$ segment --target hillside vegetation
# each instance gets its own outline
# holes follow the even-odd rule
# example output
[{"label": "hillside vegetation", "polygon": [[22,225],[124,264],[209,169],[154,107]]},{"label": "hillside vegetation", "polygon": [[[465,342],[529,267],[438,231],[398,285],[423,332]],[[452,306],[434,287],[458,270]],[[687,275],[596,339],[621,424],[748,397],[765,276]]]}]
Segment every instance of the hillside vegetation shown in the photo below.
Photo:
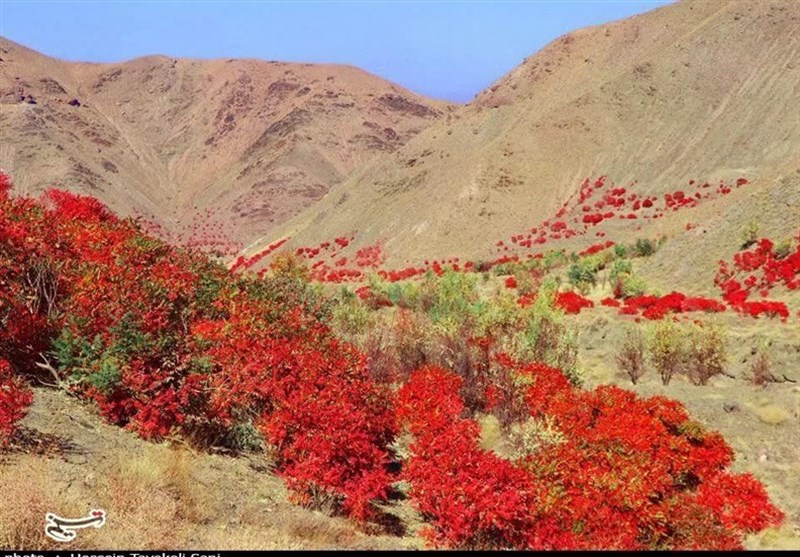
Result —
[{"label": "hillside vegetation", "polygon": [[[177,249],[147,235],[131,220],[120,220],[94,199],[53,190],[39,200],[8,197],[9,183],[3,176],[0,219],[2,307],[3,435],[13,443],[16,427],[31,402],[28,382],[46,383],[92,402],[104,418],[150,440],[178,438],[201,450],[218,447],[241,452],[267,450],[295,500],[304,505],[325,506],[362,523],[380,522],[381,506],[407,496],[425,524],[422,534],[434,546],[473,548],[739,548],[747,535],[781,523],[784,517],[755,476],[729,471],[735,455],[722,436],[693,421],[681,404],[660,396],[645,398],[611,385],[584,390],[572,336],[557,307],[573,312],[573,301],[562,301],[550,282],[542,286],[532,304],[483,304],[469,275],[450,271],[416,298],[438,330],[436,356],[407,354],[381,369],[355,345],[340,339],[341,321],[357,320],[359,313],[307,284],[308,268],[288,252],[277,258],[266,276],[236,275],[197,253]],[[494,418],[517,442],[517,450],[507,457],[481,446],[479,419]],[[421,346],[412,339],[428,330],[411,322],[397,340],[412,351]]]}]

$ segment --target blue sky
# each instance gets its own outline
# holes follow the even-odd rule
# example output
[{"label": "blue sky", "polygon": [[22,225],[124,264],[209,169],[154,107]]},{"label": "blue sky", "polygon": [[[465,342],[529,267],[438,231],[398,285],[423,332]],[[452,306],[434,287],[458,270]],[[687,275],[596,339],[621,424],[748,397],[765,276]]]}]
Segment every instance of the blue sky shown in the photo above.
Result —
[{"label": "blue sky", "polygon": [[0,0],[0,35],[42,52],[62,59],[103,62],[124,60],[148,54],[161,54],[178,57],[215,58],[245,57],[287,61],[342,63],[358,66],[424,95],[465,102],[551,40],[570,30],[626,17],[670,3],[664,0],[524,1],[387,1],[353,2],[335,1],[273,2],[245,0],[211,1],[60,1]]}]

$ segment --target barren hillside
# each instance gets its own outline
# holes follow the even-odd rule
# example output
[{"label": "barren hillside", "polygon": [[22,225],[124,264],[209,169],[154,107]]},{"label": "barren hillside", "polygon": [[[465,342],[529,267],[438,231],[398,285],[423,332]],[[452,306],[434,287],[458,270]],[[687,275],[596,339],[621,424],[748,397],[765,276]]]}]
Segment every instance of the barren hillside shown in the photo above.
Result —
[{"label": "barren hillside", "polygon": [[40,54],[8,40],[0,38],[0,166],[11,172],[21,191],[36,191],[54,185],[95,195],[122,214],[139,213],[154,217],[156,224],[201,246],[230,248],[236,241],[247,242],[315,202],[353,169],[377,155],[393,151],[450,111],[448,104],[425,99],[354,67],[243,60],[190,60],[153,56],[118,64],[66,63]]},{"label": "barren hillside", "polygon": [[[382,241],[390,266],[446,257],[486,258],[502,253],[531,252],[510,244],[509,237],[531,238],[553,223],[561,207],[569,205],[562,217],[569,227],[584,232],[578,195],[582,180],[607,175],[606,188],[590,201],[595,202],[614,182],[641,200],[649,196],[663,205],[665,193],[684,190],[687,196],[702,195],[701,201],[674,214],[668,207],[631,221],[619,214],[583,235],[583,239],[549,241],[546,247],[585,244],[598,235],[613,239],[621,236],[669,234],[672,240],[662,254],[685,252],[687,235],[692,242],[691,263],[668,271],[687,279],[710,264],[735,246],[719,243],[734,234],[754,216],[762,221],[762,233],[789,235],[800,226],[798,190],[800,177],[800,4],[793,2],[682,1],[639,16],[570,33],[552,42],[480,95],[451,121],[440,120],[391,156],[374,161],[332,190],[325,199],[269,236],[268,241],[290,236],[293,245],[306,246],[356,232],[351,249]],[[617,212],[633,210],[627,202]],[[499,239],[511,248],[495,247]],[[742,178],[747,187],[734,186]]]}]

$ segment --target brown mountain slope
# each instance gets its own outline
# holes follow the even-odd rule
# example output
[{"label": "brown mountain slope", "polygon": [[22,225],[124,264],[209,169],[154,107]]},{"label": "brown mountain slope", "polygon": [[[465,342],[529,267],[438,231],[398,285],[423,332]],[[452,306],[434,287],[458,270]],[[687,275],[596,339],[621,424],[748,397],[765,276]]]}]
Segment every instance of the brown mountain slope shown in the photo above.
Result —
[{"label": "brown mountain slope", "polygon": [[[716,184],[746,178],[749,186],[658,220],[616,220],[602,224],[607,239],[663,233],[704,237],[703,227],[685,232],[686,223],[714,226],[711,236],[720,240],[738,233],[738,226],[755,216],[768,218],[782,234],[800,226],[798,206],[800,122],[800,2],[682,1],[633,18],[569,33],[548,45],[459,111],[453,122],[439,121],[393,155],[374,161],[329,193],[320,203],[280,228],[266,240],[291,236],[293,245],[309,245],[357,230],[352,249],[382,240],[391,266],[450,256],[485,258],[496,254],[495,241],[529,230],[555,215],[564,202],[576,195],[583,178],[604,175],[642,197],[686,188],[690,179]],[[587,237],[547,244],[546,248],[587,243]],[[715,263],[717,250],[706,244],[704,262]]]},{"label": "brown mountain slope", "polygon": [[[238,240],[249,241],[316,201],[355,167],[382,153],[393,151],[449,111],[448,104],[429,100],[353,67],[240,60],[190,60],[153,56],[118,64],[69,63],[49,58],[5,39],[0,39],[0,165],[12,173],[19,189],[32,192],[54,184],[96,195],[121,213],[141,212],[152,215],[168,231],[207,236],[229,234]],[[81,106],[68,104],[75,98]],[[225,223],[222,233],[216,223]]]}]

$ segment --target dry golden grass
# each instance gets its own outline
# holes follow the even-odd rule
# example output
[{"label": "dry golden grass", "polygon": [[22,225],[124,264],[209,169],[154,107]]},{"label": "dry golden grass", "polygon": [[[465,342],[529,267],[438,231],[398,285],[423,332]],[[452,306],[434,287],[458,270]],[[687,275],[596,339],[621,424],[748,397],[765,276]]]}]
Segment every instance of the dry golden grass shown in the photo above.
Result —
[{"label": "dry golden grass", "polygon": [[750,536],[747,540],[747,548],[753,550],[800,550],[800,532],[787,524],[779,528],[770,528],[756,535]]},{"label": "dry golden grass", "polygon": [[[4,501],[0,508],[0,547],[12,549],[54,549],[61,546],[44,536],[44,517],[47,512],[76,517],[83,516],[89,509],[100,508],[107,510],[107,522],[103,528],[81,530],[69,547],[73,549],[122,549],[134,547],[145,549],[200,548],[209,549],[398,548],[401,544],[393,538],[367,536],[345,519],[331,517],[322,512],[307,510],[288,504],[279,482],[273,477],[253,476],[230,483],[208,475],[208,455],[197,455],[185,450],[142,443],[135,452],[120,450],[94,467],[28,455],[15,455],[0,464],[0,488]],[[239,485],[242,490],[234,491],[231,487]],[[234,472],[226,467],[223,473]]]},{"label": "dry golden grass", "polygon": [[751,408],[760,421],[772,425],[779,425],[791,418],[791,413],[784,408],[774,404],[768,404],[761,406],[755,406]]},{"label": "dry golden grass", "polygon": [[64,509],[66,502],[61,493],[55,492],[51,489],[53,482],[51,471],[44,462],[27,458],[18,464],[12,466],[0,464],[0,493],[2,493],[3,503],[0,507],[0,547],[11,549],[39,547],[44,549],[49,546],[44,535],[44,515],[54,509]]}]

